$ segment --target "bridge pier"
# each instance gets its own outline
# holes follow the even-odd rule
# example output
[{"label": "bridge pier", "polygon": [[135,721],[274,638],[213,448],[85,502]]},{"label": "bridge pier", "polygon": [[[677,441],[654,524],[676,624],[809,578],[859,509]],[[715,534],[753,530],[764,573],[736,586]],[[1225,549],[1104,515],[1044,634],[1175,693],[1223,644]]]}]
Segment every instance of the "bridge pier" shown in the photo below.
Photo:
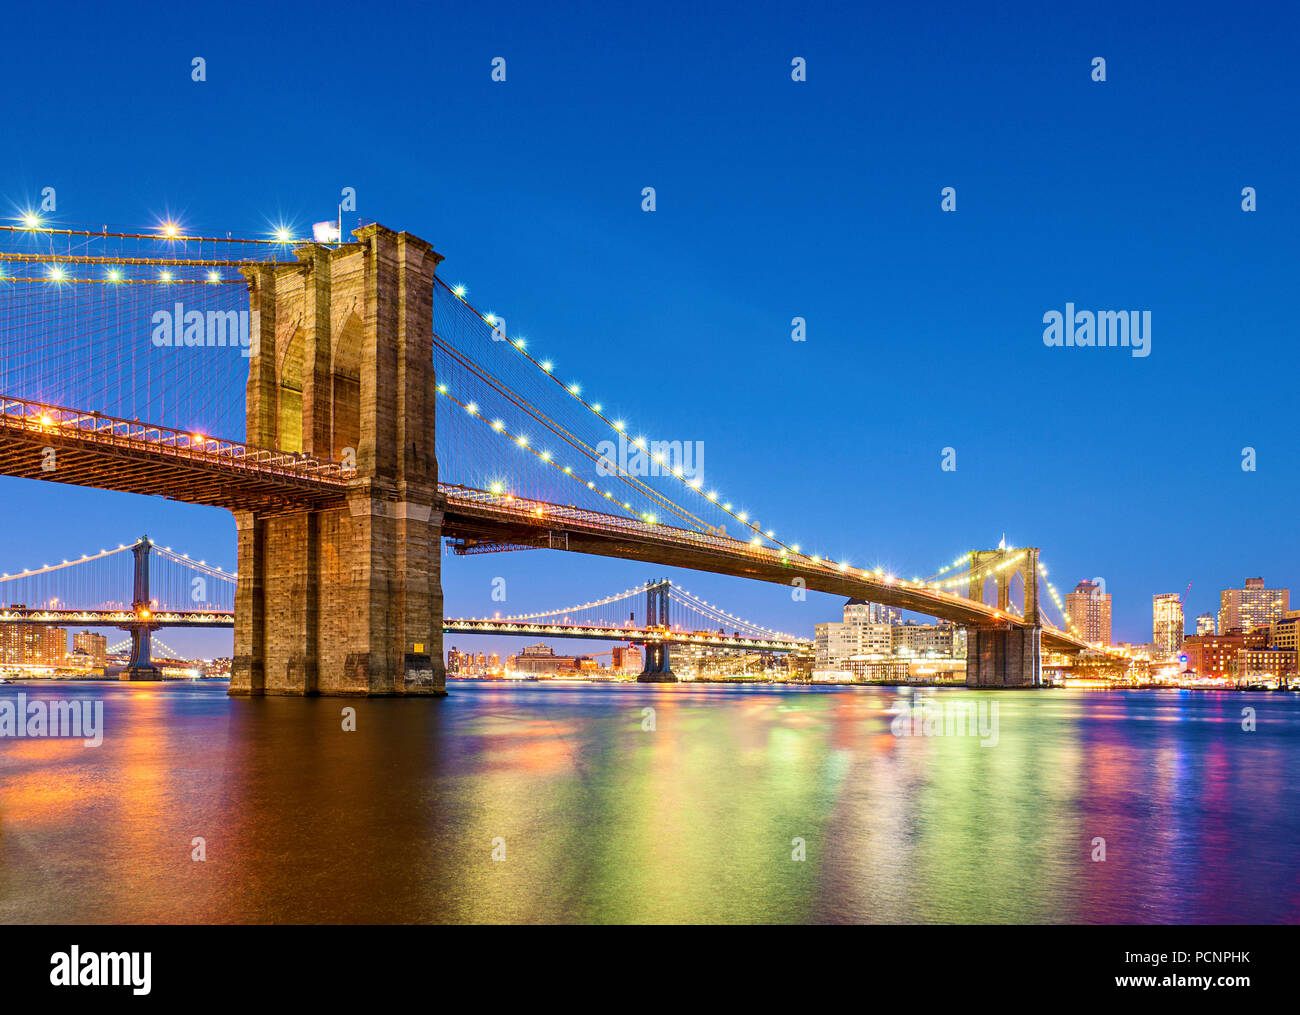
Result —
[{"label": "bridge pier", "polygon": [[669,647],[667,643],[648,643],[642,646],[646,652],[642,671],[637,678],[637,682],[677,682],[677,678],[671,669]]},{"label": "bridge pier", "polygon": [[128,627],[132,640],[130,657],[127,664],[119,673],[119,680],[126,681],[163,680],[162,670],[153,663],[151,657],[151,626],[146,623]]},{"label": "bridge pier", "polygon": [[257,265],[243,269],[250,286],[252,350],[248,386],[248,442],[343,463],[350,477],[344,503],[271,512],[236,511],[239,569],[235,609],[235,646],[230,693],[234,695],[443,695],[446,687],[442,653],[441,530],[434,437],[435,387],[432,354],[432,286],[440,256],[423,240],[373,224],[356,231],[357,242],[333,248],[311,243],[297,249],[298,265]]},{"label": "bridge pier", "polygon": [[1041,626],[1027,627],[967,627],[967,664],[966,685],[970,687],[1005,688],[1041,686]]}]

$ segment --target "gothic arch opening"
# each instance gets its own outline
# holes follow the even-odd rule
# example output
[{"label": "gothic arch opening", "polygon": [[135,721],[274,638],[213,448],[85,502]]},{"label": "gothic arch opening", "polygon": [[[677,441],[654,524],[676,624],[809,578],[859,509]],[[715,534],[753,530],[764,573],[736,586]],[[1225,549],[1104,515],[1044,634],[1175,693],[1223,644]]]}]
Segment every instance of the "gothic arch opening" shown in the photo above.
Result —
[{"label": "gothic arch opening", "polygon": [[302,451],[303,362],[305,341],[302,329],[296,326],[289,341],[285,346],[277,369],[279,406],[277,431],[279,450]]},{"label": "gothic arch opening", "polygon": [[344,458],[344,449],[352,447],[354,454],[358,448],[360,436],[360,368],[363,328],[360,316],[354,310],[346,319],[337,337],[331,363],[332,399],[331,456],[336,462]]}]

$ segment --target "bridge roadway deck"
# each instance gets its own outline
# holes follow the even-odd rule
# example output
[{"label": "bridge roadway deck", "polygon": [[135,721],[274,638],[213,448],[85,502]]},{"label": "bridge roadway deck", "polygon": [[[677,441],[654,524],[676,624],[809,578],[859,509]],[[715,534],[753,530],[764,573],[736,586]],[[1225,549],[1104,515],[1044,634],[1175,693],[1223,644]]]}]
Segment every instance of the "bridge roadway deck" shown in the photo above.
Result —
[{"label": "bridge roadway deck", "polygon": [[454,633],[578,639],[604,641],[624,641],[633,643],[662,642],[678,645],[694,645],[760,651],[787,652],[812,649],[813,643],[807,640],[774,638],[756,638],[705,631],[665,630],[608,625],[554,624],[504,619],[448,619],[444,620],[444,633]]},{"label": "bridge roadway deck", "polygon": [[[1018,617],[941,590],[864,571],[812,562],[809,558],[721,536],[625,518],[582,509],[508,497],[462,487],[441,486],[445,501],[443,535],[466,540],[546,547],[743,577],[791,586],[796,578],[802,578],[808,589],[872,601],[967,625],[1023,627]],[[1083,643],[1045,626],[1042,636],[1044,648],[1055,651],[1070,651],[1085,647]]]},{"label": "bridge roadway deck", "polygon": [[20,623],[64,627],[134,627],[146,621],[151,627],[214,628],[233,627],[234,613],[227,611],[151,611],[147,617],[130,609],[53,609],[10,606],[0,609],[0,624]]},{"label": "bridge roadway deck", "polygon": [[290,510],[342,501],[348,483],[340,464],[319,462],[290,452],[272,451],[209,436],[104,415],[0,396],[0,474],[118,491],[160,496],[179,501],[239,510]]}]

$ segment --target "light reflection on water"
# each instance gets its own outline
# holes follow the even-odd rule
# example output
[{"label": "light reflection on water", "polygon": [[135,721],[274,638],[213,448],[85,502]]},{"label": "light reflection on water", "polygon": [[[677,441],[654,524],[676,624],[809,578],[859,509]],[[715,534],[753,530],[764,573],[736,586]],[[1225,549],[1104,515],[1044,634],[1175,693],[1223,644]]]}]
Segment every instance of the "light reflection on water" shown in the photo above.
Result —
[{"label": "light reflection on water", "polygon": [[[444,700],[229,699],[222,684],[125,685],[78,682],[5,686],[0,695],[105,699],[105,740],[98,749],[77,741],[0,739],[0,918],[6,922],[786,922],[1295,922],[1300,919],[1300,699],[1288,695],[1209,692],[924,692],[941,700],[996,701],[1000,714],[996,747],[972,737],[895,737],[890,731],[895,689],[454,682]],[[357,732],[340,729],[344,707],[357,709]],[[1255,708],[1257,731],[1243,732],[1241,709]],[[195,836],[206,839],[207,861],[190,859]],[[1106,862],[1092,862],[1094,837],[1106,839]],[[806,840],[806,861],[791,860],[794,838]],[[642,730],[644,707],[655,708],[655,731]],[[491,859],[497,838],[505,841],[506,860]]]}]

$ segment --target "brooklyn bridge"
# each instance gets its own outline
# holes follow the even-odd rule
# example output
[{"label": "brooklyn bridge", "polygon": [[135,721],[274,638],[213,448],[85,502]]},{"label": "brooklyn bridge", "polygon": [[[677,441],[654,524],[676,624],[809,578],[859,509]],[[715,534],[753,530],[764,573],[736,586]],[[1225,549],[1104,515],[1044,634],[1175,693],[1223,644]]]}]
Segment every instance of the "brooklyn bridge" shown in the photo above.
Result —
[{"label": "brooklyn bridge", "polygon": [[[953,622],[968,632],[967,683],[987,688],[1038,685],[1042,652],[1076,652],[1087,647],[1063,613],[1060,627],[1048,620],[1038,591],[1045,574],[1038,547],[975,549],[928,577],[905,578],[808,553],[738,507],[739,495],[708,488],[663,457],[662,445],[586,398],[583,389],[438,274],[443,258],[425,240],[372,223],[356,230],[348,242],[194,236],[169,223],[149,234],[52,228],[33,217],[0,233],[0,475],[145,495],[228,509],[237,521],[237,574],[202,575],[229,590],[229,606],[159,617],[137,561],[130,602],[123,595],[115,622],[136,632],[133,660],[148,665],[147,632],[163,622],[234,624],[233,694],[437,695],[445,693],[442,640],[447,624],[441,586],[444,541],[454,555],[549,549],[704,571],[865,600]],[[664,466],[648,477],[598,450],[612,440],[626,442]],[[669,644],[672,624],[648,602],[644,623],[633,635],[649,644]],[[74,604],[82,611],[108,607],[99,601]]]}]

